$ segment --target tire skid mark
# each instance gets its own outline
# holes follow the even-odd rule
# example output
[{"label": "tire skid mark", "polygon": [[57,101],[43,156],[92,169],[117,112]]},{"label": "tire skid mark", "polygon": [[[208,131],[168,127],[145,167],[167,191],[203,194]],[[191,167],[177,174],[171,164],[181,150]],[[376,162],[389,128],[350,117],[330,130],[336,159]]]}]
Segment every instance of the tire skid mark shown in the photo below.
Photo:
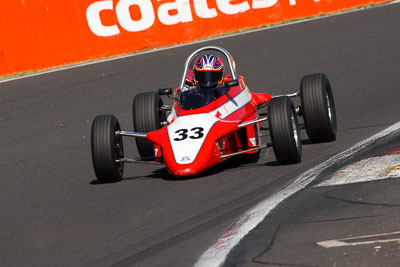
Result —
[{"label": "tire skid mark", "polygon": [[324,198],[328,199],[342,202],[353,205],[365,205],[372,206],[391,207],[399,207],[400,205],[400,204],[395,204],[377,203],[369,202],[357,200],[352,200],[341,198],[331,196],[327,196]]}]

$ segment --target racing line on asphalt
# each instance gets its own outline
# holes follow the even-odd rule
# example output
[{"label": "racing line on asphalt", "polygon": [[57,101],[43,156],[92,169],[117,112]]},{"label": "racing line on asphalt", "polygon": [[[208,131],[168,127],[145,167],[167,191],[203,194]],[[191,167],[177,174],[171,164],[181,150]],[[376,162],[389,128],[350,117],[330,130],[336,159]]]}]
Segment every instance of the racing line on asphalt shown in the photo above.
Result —
[{"label": "racing line on asphalt", "polygon": [[245,213],[230,227],[218,239],[199,259],[194,266],[197,267],[220,266],[223,264],[229,253],[240,241],[243,238],[253,229],[279,204],[291,196],[304,188],[317,178],[324,170],[347,159],[353,155],[361,151],[379,140],[397,132],[400,130],[400,121],[382,131],[356,144],[350,148],[342,152],[300,175],[291,183],[276,193],[262,201]]}]

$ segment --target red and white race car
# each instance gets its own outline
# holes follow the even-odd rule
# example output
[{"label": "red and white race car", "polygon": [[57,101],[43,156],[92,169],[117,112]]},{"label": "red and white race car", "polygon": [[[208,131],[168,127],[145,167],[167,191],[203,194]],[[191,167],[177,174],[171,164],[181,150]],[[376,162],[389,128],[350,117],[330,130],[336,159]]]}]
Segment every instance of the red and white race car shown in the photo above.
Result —
[{"label": "red and white race car", "polygon": [[[322,73],[307,75],[302,78],[299,91],[288,95],[272,96],[267,93],[258,93],[250,92],[243,77],[237,75],[235,63],[230,53],[222,47],[208,46],[193,52],[186,60],[180,86],[176,89],[168,88],[160,89],[156,92],[148,92],[137,94],[133,102],[133,132],[122,130],[116,117],[112,115],[100,115],[93,120],[91,132],[91,146],[93,166],[96,176],[100,182],[113,182],[123,179],[124,163],[163,163],[170,174],[179,177],[198,174],[236,155],[257,153],[268,145],[261,143],[260,132],[266,129],[261,127],[261,122],[267,121],[272,145],[277,161],[281,164],[301,162],[302,146],[298,116],[302,116],[308,137],[312,142],[333,141],[336,137],[336,117],[334,101],[330,84],[326,76]],[[219,87],[208,90],[206,94],[193,82],[193,64],[206,53],[220,55],[227,70]],[[125,158],[122,136],[135,137],[140,157],[135,159]],[[172,105],[165,105],[160,95],[165,95],[172,99]],[[301,105],[295,107],[291,99],[299,96]],[[266,113],[259,112],[261,108],[266,108]]]}]

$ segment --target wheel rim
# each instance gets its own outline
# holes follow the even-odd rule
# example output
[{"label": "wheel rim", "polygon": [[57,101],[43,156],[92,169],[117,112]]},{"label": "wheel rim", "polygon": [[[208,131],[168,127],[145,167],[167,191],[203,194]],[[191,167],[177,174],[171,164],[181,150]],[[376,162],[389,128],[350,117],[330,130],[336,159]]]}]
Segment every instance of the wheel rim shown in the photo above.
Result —
[{"label": "wheel rim", "polygon": [[332,116],[331,103],[330,98],[328,92],[326,94],[327,103],[328,113],[329,119],[332,123]]},{"label": "wheel rim", "polygon": [[167,124],[166,121],[166,114],[164,110],[162,110],[162,104],[159,108],[159,129],[166,125]]},{"label": "wheel rim", "polygon": [[122,173],[123,171],[124,163],[119,160],[122,158],[124,158],[124,153],[123,149],[122,136],[119,135],[115,133],[114,136],[114,149],[116,157],[116,164],[119,172]]},{"label": "wheel rim", "polygon": [[333,101],[331,93],[327,90],[326,94],[327,104],[328,113],[329,121],[331,125],[332,129],[336,128],[336,115],[335,113]]},{"label": "wheel rim", "polygon": [[292,109],[291,114],[291,116],[292,126],[294,138],[296,145],[297,150],[300,151],[301,142],[299,134],[299,129],[298,129],[295,116],[296,116]]}]

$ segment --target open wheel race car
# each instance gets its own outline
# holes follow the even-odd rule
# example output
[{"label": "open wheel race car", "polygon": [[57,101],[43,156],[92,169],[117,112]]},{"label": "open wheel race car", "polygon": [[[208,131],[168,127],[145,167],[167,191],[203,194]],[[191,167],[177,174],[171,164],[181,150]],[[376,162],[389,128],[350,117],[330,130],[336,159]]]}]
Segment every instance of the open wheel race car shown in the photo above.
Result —
[{"label": "open wheel race car", "polygon": [[[302,154],[302,144],[298,116],[302,116],[308,137],[313,142],[333,141],[336,137],[336,117],[334,101],[330,84],[326,76],[322,73],[307,75],[302,78],[299,91],[289,95],[272,96],[267,93],[251,93],[243,77],[237,75],[235,63],[230,53],[222,47],[208,46],[194,51],[186,60],[180,86],[176,89],[168,88],[160,89],[156,92],[147,92],[136,94],[133,103],[133,132],[121,130],[117,117],[110,115],[99,115],[93,120],[91,131],[91,148],[93,165],[96,176],[100,182],[113,182],[123,179],[124,163],[155,163],[164,164],[169,173],[177,177],[193,175],[200,173],[236,155],[257,153],[268,145],[261,143],[261,130],[269,130],[273,150],[277,160],[281,164],[300,163]],[[208,89],[207,94],[201,93],[194,81],[192,66],[207,52],[221,54],[229,73],[224,74],[218,87]],[[135,137],[140,158],[135,159],[124,157],[123,137]],[[172,99],[172,105],[165,105],[160,95],[165,95]],[[300,97],[300,106],[294,107],[291,97]],[[268,120],[268,128],[261,127],[261,122]],[[262,108],[267,108],[265,113],[258,112]]]}]

